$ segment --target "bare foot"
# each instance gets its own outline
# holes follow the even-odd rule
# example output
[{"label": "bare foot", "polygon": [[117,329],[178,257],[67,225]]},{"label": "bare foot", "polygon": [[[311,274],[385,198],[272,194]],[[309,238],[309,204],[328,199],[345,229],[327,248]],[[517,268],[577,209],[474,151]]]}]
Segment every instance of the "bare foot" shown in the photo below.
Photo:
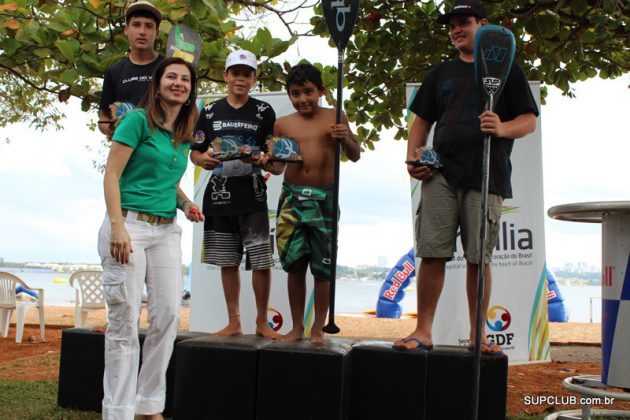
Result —
[{"label": "bare foot", "polygon": [[309,339],[311,343],[316,344],[324,344],[326,341],[324,337],[324,332],[320,329],[312,329],[310,335]]},{"label": "bare foot", "polygon": [[283,336],[282,336],[281,340],[286,341],[298,341],[304,339],[304,329],[302,328],[293,328],[290,332]]},{"label": "bare foot", "polygon": [[213,336],[234,336],[243,335],[241,327],[239,322],[239,324],[237,325],[232,325],[230,324],[221,330],[210,334]]},{"label": "bare foot", "polygon": [[282,338],[282,335],[273,330],[267,323],[257,325],[255,333],[256,333],[256,335],[264,337],[272,340],[276,340]]},{"label": "bare foot", "polygon": [[412,351],[417,349],[428,350],[433,348],[432,340],[430,338],[422,337],[414,332],[407,337],[400,340],[398,340],[394,343],[393,348],[400,350]]},{"label": "bare foot", "polygon": [[108,325],[106,322],[106,324],[95,326],[91,329],[92,332],[99,333],[104,333],[106,330]]}]

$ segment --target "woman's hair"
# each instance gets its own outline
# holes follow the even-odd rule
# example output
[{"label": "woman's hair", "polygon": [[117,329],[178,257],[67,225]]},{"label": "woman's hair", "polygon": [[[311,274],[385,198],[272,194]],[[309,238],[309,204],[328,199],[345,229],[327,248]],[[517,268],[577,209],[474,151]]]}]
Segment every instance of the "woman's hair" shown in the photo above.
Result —
[{"label": "woman's hair", "polygon": [[146,109],[146,115],[151,131],[162,125],[165,119],[164,111],[160,99],[159,92],[160,82],[167,66],[174,64],[178,64],[185,65],[189,70],[191,75],[190,82],[191,86],[188,100],[183,104],[177,117],[173,124],[173,140],[177,144],[190,140],[199,115],[196,103],[196,73],[194,67],[188,62],[178,57],[171,57],[163,60],[155,70],[148,88],[143,98],[140,102],[138,106]]}]

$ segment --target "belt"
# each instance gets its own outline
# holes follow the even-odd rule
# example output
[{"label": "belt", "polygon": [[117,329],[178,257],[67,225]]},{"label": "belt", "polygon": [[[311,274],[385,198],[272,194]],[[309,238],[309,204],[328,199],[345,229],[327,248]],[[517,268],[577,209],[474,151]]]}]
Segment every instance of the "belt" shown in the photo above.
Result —
[{"label": "belt", "polygon": [[[174,222],[174,218],[167,218],[160,216],[155,215],[142,212],[136,212],[138,221],[146,222],[152,225],[161,225],[170,224]],[[128,209],[122,209],[122,213],[123,217],[126,217],[128,213]]]}]

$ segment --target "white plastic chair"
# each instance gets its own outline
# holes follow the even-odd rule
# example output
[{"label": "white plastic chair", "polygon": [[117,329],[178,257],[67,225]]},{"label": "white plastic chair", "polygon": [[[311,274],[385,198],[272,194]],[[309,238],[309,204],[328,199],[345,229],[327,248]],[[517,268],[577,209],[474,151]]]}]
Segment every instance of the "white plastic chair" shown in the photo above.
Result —
[{"label": "white plastic chair", "polygon": [[69,282],[70,286],[74,287],[76,292],[75,315],[75,327],[81,328],[85,326],[88,312],[101,309],[105,309],[106,307],[101,276],[103,272],[97,271],[76,271],[70,278]]},{"label": "white plastic chair", "polygon": [[[16,342],[21,344],[24,328],[25,315],[28,309],[33,308],[38,308],[39,312],[40,329],[41,341],[45,341],[44,297],[44,289],[31,288],[22,280],[18,277],[10,273],[4,272],[0,272],[0,333],[3,337],[7,337],[12,313],[15,309],[17,315],[16,322]],[[30,290],[36,291],[38,294],[37,298],[29,297],[28,300],[16,300],[16,289],[19,285]]]}]

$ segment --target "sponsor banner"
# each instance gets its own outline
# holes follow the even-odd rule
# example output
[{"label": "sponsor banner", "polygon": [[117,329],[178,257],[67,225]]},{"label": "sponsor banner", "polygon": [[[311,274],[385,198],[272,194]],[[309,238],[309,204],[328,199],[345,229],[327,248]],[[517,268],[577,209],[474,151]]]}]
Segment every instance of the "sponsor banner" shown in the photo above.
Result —
[{"label": "sponsor banner", "polygon": [[[510,363],[550,360],[547,312],[547,295],[545,267],[544,208],[543,197],[542,154],[540,120],[536,131],[524,138],[515,140],[511,159],[513,168],[512,183],[514,199],[504,200],[499,236],[492,258],[492,276],[493,288],[487,317],[486,332],[508,354]],[[460,241],[452,261],[447,263],[445,285],[438,305],[433,327],[433,343],[468,346],[470,329],[466,292],[465,269],[466,265]],[[420,182],[411,178],[412,214],[413,219],[420,200]],[[407,84],[406,89],[408,107],[419,89],[419,84]],[[530,86],[540,109],[540,87],[538,82],[531,82]],[[409,111],[407,117],[407,123],[410,128],[415,115]],[[433,132],[428,137],[427,146],[432,146]],[[421,262],[417,258],[416,265]]]},{"label": "sponsor banner", "polygon": [[[203,232],[203,223],[195,223],[193,229],[193,249],[191,267],[192,272],[190,322],[190,330],[196,331],[213,332],[221,329],[228,324],[227,311],[221,282],[220,267],[201,263]],[[275,241],[276,212],[283,177],[269,174],[267,178],[267,199],[273,255],[276,265],[271,269],[272,281],[268,312],[267,316],[271,327],[283,334],[288,333],[292,326],[287,290],[287,273],[280,267]],[[245,270],[243,261],[239,272],[241,281],[240,304],[240,316],[244,334],[253,334],[255,330],[256,306],[251,280],[252,272]],[[268,92],[264,93],[253,93],[252,96],[269,103],[273,108],[278,118],[294,112],[286,92]],[[194,180],[194,200],[202,209],[203,197],[211,172],[196,166]],[[308,334],[312,316],[312,292],[313,280],[309,270],[307,272],[307,294],[310,300],[306,302],[305,326]],[[199,96],[197,102],[198,108],[207,107],[222,96]]]}]

